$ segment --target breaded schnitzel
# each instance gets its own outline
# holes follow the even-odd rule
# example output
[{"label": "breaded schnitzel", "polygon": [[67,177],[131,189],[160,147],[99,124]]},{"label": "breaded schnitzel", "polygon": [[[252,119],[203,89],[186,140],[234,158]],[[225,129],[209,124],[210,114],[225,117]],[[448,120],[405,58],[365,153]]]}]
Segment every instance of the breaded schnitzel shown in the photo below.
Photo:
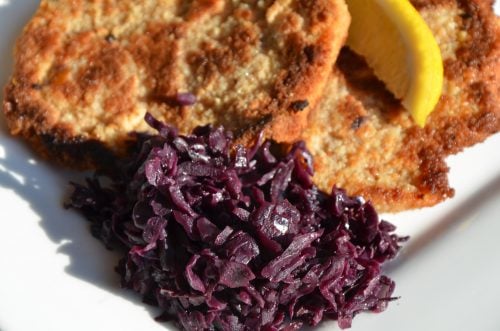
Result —
[{"label": "breaded schnitzel", "polygon": [[330,70],[345,39],[350,19],[344,0],[261,0],[257,1],[223,0],[107,0],[85,1],[42,0],[38,11],[26,27],[16,46],[14,75],[6,88],[4,108],[9,128],[13,134],[23,136],[43,156],[70,166],[84,168],[105,162],[111,152],[123,152],[130,132],[149,130],[143,119],[147,110],[160,120],[171,123],[185,133],[200,125],[209,124],[222,125],[247,139],[264,129],[267,137],[283,142],[295,141],[305,127],[308,113],[314,107],[322,92]]},{"label": "breaded schnitzel", "polygon": [[316,170],[315,181],[323,190],[330,190],[333,184],[345,188],[351,194],[360,195],[370,200],[382,211],[397,211],[434,205],[453,195],[454,191],[449,187],[445,157],[483,140],[500,130],[499,79],[500,62],[500,24],[492,9],[492,1],[478,0],[411,0],[429,25],[437,40],[444,60],[445,76],[443,94],[437,107],[428,120],[425,129],[419,128],[412,120],[410,115],[376,78],[363,59],[346,49],[341,52],[337,64],[330,77],[322,100],[310,116],[311,125],[303,136],[314,157]]}]

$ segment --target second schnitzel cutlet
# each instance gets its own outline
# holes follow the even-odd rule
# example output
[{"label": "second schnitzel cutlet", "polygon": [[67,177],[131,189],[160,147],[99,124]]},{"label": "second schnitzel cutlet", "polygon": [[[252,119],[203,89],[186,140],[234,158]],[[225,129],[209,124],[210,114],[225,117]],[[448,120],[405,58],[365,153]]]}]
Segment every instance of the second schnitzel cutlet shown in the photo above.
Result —
[{"label": "second schnitzel cutlet", "polygon": [[430,116],[424,129],[417,126],[412,120],[410,115],[375,76],[362,59],[347,49],[343,50],[330,77],[322,100],[310,117],[311,125],[303,136],[314,157],[316,170],[315,181],[321,189],[330,190],[333,184],[345,188],[351,194],[360,195],[373,202],[379,210],[392,212],[434,205],[455,194],[448,184],[446,157],[483,140],[500,130],[499,80],[500,60],[500,24],[492,9],[493,2],[481,0],[464,1],[460,0],[413,0],[412,2],[427,22],[434,34],[442,52],[445,72],[443,94],[435,110]]}]

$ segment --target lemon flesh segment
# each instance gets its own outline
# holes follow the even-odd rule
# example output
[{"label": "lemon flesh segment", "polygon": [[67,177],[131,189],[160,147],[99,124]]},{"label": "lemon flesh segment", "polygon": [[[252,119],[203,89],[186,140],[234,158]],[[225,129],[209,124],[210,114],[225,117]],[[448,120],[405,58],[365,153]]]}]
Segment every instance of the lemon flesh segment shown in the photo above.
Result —
[{"label": "lemon flesh segment", "polygon": [[430,29],[418,12],[408,0],[346,0],[352,19],[346,44],[355,52],[363,56],[378,78],[384,82],[389,90],[398,98],[402,100],[402,104],[411,114],[414,120],[419,126],[423,127],[429,114],[433,111],[441,95],[443,82],[443,64],[440,49]]}]

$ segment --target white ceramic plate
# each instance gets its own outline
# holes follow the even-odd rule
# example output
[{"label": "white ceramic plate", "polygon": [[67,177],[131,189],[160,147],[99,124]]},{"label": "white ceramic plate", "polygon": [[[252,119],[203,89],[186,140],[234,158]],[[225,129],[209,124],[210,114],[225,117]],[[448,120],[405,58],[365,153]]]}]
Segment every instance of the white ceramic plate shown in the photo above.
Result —
[{"label": "white ceramic plate", "polygon": [[[23,145],[7,135],[3,119],[0,115],[0,331],[59,331],[116,330],[125,331],[174,329],[171,325],[159,324],[152,319],[159,311],[144,306],[134,294],[119,288],[119,280],[113,271],[117,257],[91,236],[86,222],[73,212],[62,208],[63,198],[68,191],[67,183],[70,179],[81,178],[79,174],[62,171],[37,160]],[[485,142],[449,159],[451,169],[450,180],[457,193],[454,198],[438,206],[418,211],[384,216],[399,227],[399,233],[412,235],[411,239],[397,260],[388,266],[387,272],[397,283],[396,294],[402,299],[391,304],[384,314],[362,314],[354,320],[352,331],[448,330],[452,331],[465,330],[498,331],[500,327],[498,301],[500,290],[500,135],[496,135]],[[4,86],[12,66],[11,50],[16,37],[37,7],[37,0],[0,0],[0,86]],[[319,329],[324,330],[338,329],[335,323],[325,323]]]}]

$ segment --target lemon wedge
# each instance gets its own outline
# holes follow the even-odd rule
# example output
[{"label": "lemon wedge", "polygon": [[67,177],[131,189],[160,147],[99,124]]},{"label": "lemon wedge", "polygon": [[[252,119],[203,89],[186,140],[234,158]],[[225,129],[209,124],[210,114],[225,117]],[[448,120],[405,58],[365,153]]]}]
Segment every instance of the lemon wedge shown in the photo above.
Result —
[{"label": "lemon wedge", "polygon": [[432,112],[440,98],[443,82],[443,63],[439,47],[430,29],[419,13],[408,0],[346,0],[352,20],[348,36],[347,45],[355,52],[365,57],[368,64],[374,71],[375,75],[386,84],[387,88],[398,98],[402,100],[402,104],[411,114],[415,122],[421,127],[425,126],[428,115]]}]

